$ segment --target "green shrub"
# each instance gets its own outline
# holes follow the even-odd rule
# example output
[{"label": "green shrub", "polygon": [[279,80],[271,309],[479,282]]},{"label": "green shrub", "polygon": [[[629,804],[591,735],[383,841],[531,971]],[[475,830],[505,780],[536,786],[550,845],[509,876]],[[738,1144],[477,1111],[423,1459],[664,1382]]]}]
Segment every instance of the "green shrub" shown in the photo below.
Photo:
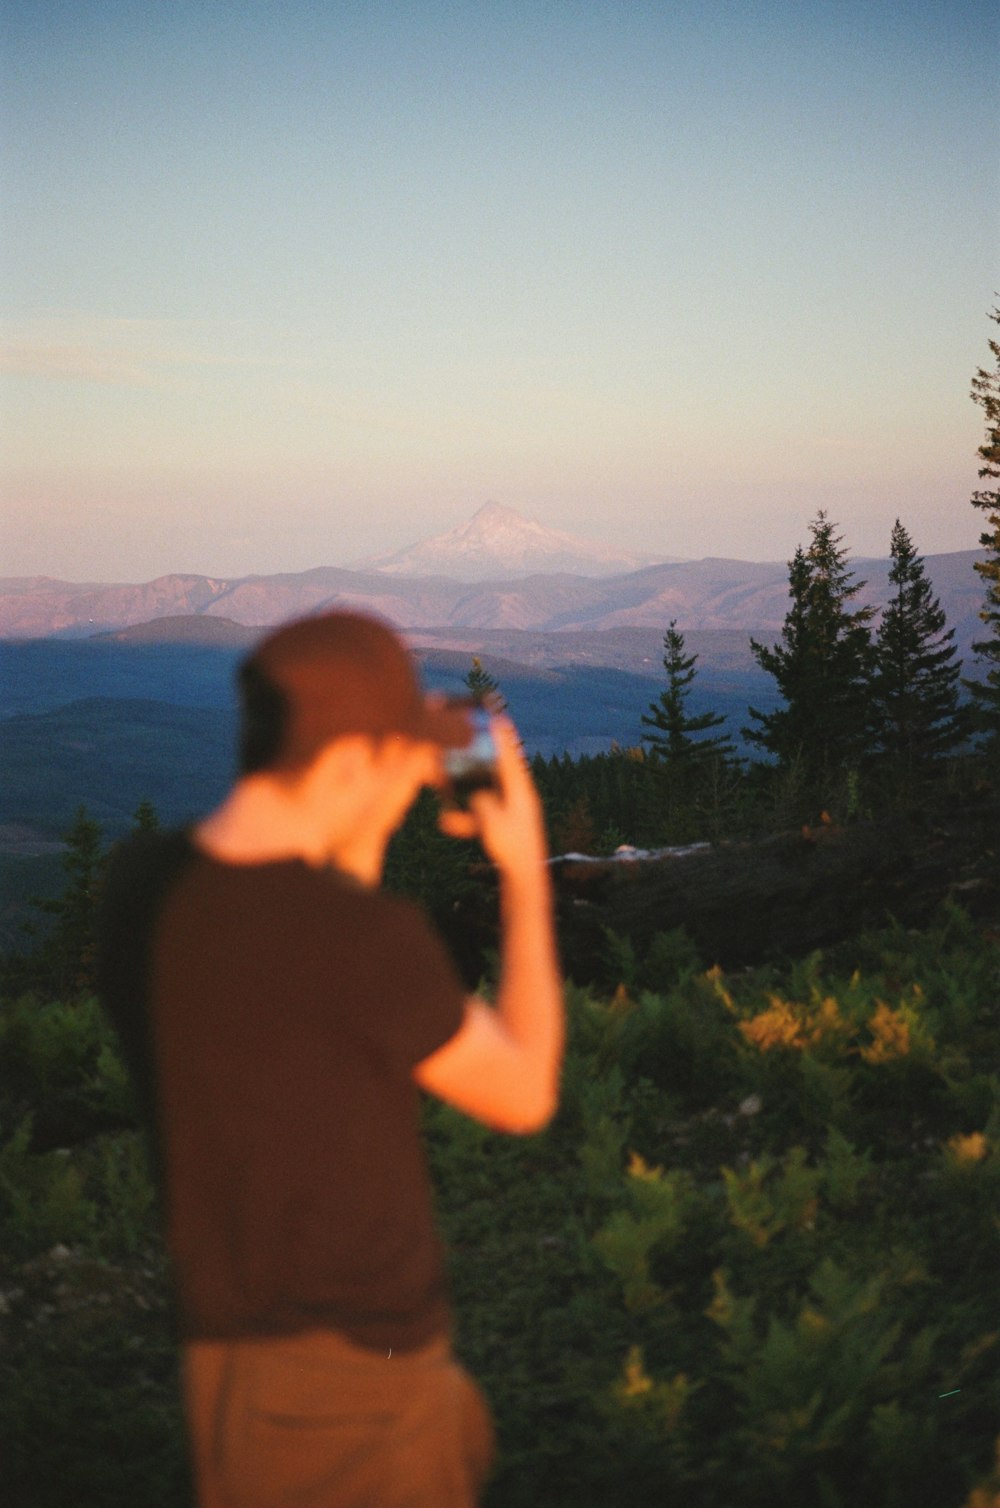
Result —
[{"label": "green shrub", "polygon": [[5,1235],[5,1246],[12,1255],[29,1256],[57,1244],[86,1240],[93,1235],[97,1217],[96,1204],[84,1193],[84,1179],[66,1151],[58,1150],[42,1155],[30,1151],[32,1123],[28,1115],[0,1149],[0,1225]]}]

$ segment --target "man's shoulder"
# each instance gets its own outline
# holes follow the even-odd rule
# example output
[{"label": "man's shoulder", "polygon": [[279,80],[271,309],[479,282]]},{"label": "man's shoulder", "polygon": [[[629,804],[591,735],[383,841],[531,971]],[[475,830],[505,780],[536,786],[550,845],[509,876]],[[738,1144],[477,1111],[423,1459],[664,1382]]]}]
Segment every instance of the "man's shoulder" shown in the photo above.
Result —
[{"label": "man's shoulder", "polygon": [[372,886],[364,885],[337,870],[312,871],[342,899],[346,912],[369,918],[378,925],[410,932],[433,930],[428,914],[420,902],[380,885]]}]

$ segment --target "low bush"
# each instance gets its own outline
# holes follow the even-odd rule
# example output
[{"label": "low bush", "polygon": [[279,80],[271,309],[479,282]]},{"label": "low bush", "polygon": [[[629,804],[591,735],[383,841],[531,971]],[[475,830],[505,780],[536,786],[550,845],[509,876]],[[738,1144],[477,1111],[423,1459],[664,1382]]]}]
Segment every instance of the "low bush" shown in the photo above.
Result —
[{"label": "low bush", "polygon": [[[670,937],[611,994],[567,986],[568,1042],[559,1114],[540,1136],[502,1137],[427,1098],[422,1110],[438,1212],[447,1247],[460,1353],[493,1404],[501,1453],[483,1508],[645,1508],[680,1500],[708,1508],[854,1508],[981,1508],[995,1501],[994,1442],[1000,1427],[1000,1332],[995,1299],[1000,1257],[1000,948],[960,911],[948,907],[922,935],[891,928],[791,965],[725,975],[703,969],[680,938]],[[24,1508],[74,1502],[180,1508],[186,1491],[164,1260],[143,1149],[134,1129],[102,1129],[102,1117],[130,1113],[122,1066],[93,1003],[66,1006],[23,998],[0,1006],[0,1340],[0,1448]],[[33,1117],[61,1095],[79,1109],[78,1142],[40,1147]]]}]

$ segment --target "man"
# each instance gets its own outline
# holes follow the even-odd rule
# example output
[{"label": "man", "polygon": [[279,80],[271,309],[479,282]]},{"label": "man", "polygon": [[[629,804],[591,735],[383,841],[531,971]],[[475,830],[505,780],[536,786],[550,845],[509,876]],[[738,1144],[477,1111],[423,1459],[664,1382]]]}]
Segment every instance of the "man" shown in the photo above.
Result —
[{"label": "man", "polygon": [[468,713],[421,694],[410,658],[396,634],[376,619],[340,612],[294,622],[265,639],[241,669],[242,721],[240,777],[220,807],[188,830],[133,839],[117,851],[107,878],[99,951],[101,990],[151,1118],[181,1330],[185,1400],[199,1504],[213,1508],[471,1508],[489,1473],[495,1449],[491,1414],[477,1386],[452,1354],[452,1323],[419,1126],[419,1086],[493,1128],[524,1134],[544,1127],[555,1111],[565,1030],[541,807],[511,723],[494,717],[499,788],[473,794],[467,811],[442,811],[441,826],[456,838],[477,836],[499,871],[502,937],[497,1007],[465,994],[452,963],[419,908],[378,888],[386,845],[422,786],[441,784],[443,751],[469,740]]}]

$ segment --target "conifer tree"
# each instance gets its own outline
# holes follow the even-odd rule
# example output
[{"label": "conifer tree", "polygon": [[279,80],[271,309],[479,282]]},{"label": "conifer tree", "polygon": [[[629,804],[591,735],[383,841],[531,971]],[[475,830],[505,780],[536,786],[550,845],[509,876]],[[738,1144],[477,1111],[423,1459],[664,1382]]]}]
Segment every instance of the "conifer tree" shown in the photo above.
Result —
[{"label": "conifer tree", "polygon": [[820,795],[833,778],[857,766],[866,750],[871,734],[870,683],[875,664],[870,625],[872,607],[850,609],[850,604],[865,583],[854,580],[835,526],[821,509],[810,526],[811,542],[806,550],[799,546],[789,566],[790,607],[783,625],[781,643],[768,647],[751,638],[751,649],[760,666],[775,678],[785,705],[768,714],[749,707],[750,716],[758,726],[742,730],[749,741],[773,754],[782,768],[798,767],[811,794]]},{"label": "conifer tree", "polygon": [[[985,680],[964,683],[973,694],[979,723],[987,731],[1000,739],[1000,485],[978,489],[972,494],[971,504],[986,513],[986,526],[980,537],[980,544],[987,553],[985,560],[977,561],[974,567],[984,580],[987,595],[980,616],[987,628],[987,637],[973,643],[973,650],[986,667]],[[1000,481],[1000,341],[989,339],[989,345],[996,364],[994,372],[980,367],[972,381],[970,397],[983,409],[986,422],[986,438],[977,451],[983,463],[978,474],[981,480]],[[993,309],[989,317],[1000,325],[1000,307]]]},{"label": "conifer tree", "polygon": [[877,748],[898,776],[905,777],[930,768],[937,760],[954,749],[964,736],[965,722],[959,706],[957,685],[962,663],[955,661],[954,629],[946,629],[946,618],[906,529],[897,518],[892,532],[889,580],[894,591],[883,613],[876,637],[877,666],[873,686],[873,699],[878,723]]},{"label": "conifer tree", "polygon": [[160,831],[161,826],[158,814],[155,808],[148,798],[142,798],[133,815],[133,833],[148,833]]},{"label": "conifer tree", "polygon": [[68,882],[60,897],[33,901],[35,907],[53,918],[52,928],[31,963],[40,984],[58,996],[75,994],[92,987],[95,951],[94,927],[97,902],[97,891],[105,860],[100,826],[89,816],[85,806],[80,806],[72,824],[64,835],[65,847],[61,863]]},{"label": "conifer tree", "polygon": [[506,703],[497,680],[485,670],[480,659],[473,656],[471,668],[464,678],[464,683],[470,693],[477,701],[484,702],[488,700],[492,708],[497,711],[506,711]]},{"label": "conifer tree", "polygon": [[728,735],[700,738],[695,736],[724,725],[725,717],[711,712],[695,715],[688,714],[687,701],[695,675],[696,654],[685,655],[685,639],[673,619],[670,623],[663,642],[664,650],[663,664],[667,674],[667,685],[658,698],[649,704],[649,715],[643,714],[641,720],[645,727],[655,730],[641,734],[642,742],[649,745],[652,752],[663,761],[672,775],[681,775],[703,767],[710,757],[731,758],[735,750]]},{"label": "conifer tree", "polygon": [[687,703],[695,673],[697,655],[685,653],[685,640],[672,619],[663,640],[667,685],[656,701],[649,703],[649,715],[643,714],[642,722],[650,731],[640,735],[650,751],[645,786],[648,798],[642,804],[649,812],[637,826],[648,827],[653,841],[681,842],[700,835],[704,819],[699,796],[711,777],[721,767],[729,768],[736,752],[728,735],[712,736],[710,731],[724,724],[724,716],[710,712],[697,715],[688,714]]}]

